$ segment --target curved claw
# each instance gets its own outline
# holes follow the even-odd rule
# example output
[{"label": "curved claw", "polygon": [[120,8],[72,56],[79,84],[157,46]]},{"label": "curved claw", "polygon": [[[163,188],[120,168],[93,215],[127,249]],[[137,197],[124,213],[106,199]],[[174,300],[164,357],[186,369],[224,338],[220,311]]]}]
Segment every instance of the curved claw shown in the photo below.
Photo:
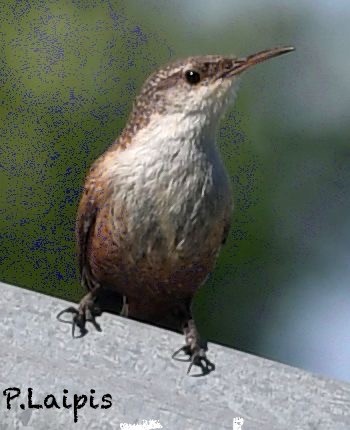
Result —
[{"label": "curved claw", "polygon": [[192,355],[190,364],[187,371],[187,375],[188,373],[189,375],[192,368],[194,364],[195,365],[201,368],[202,373],[198,374],[190,375],[196,377],[200,376],[204,376],[215,370],[215,365],[207,358],[204,350],[199,350]]},{"label": "curved claw", "polygon": [[[69,307],[65,309],[64,309],[57,314],[56,316],[57,320],[63,323],[70,324],[72,325],[72,337],[75,338],[79,338],[84,336],[88,332],[86,328],[85,327],[86,320],[85,315],[80,313],[79,310],[73,307]],[[70,313],[75,314],[72,320],[66,320],[61,318],[61,316],[65,313]],[[80,335],[78,336],[75,335],[75,330],[76,326],[78,326],[80,330]]]},{"label": "curved claw", "polygon": [[[190,361],[189,368],[188,366],[187,374],[190,374],[191,370],[194,365],[200,367],[202,373],[190,375],[194,377],[204,376],[210,373],[215,370],[215,364],[208,359],[206,355],[206,349],[202,348],[196,351],[191,350],[190,345],[184,345],[172,354],[172,359],[179,361],[186,362]],[[182,352],[188,356],[187,358],[179,358],[178,355]]]},{"label": "curved claw", "polygon": [[[100,309],[96,307],[93,312],[87,309],[84,311],[77,309],[73,307],[68,307],[58,313],[56,317],[58,321],[72,325],[72,338],[80,338],[86,335],[89,332],[86,328],[86,322],[89,321],[92,323],[97,331],[101,332],[102,330],[95,317],[101,315]],[[62,319],[61,316],[65,313],[70,313],[74,314],[73,319],[69,320]],[[77,326],[80,331],[80,335],[76,335],[75,331]]]},{"label": "curved claw", "polygon": [[56,319],[60,322],[70,324],[72,324],[72,320],[67,320],[61,319],[61,316],[65,313],[69,313],[67,312],[78,314],[78,310],[72,306],[67,308],[61,311],[56,315]]},{"label": "curved claw", "polygon": [[[80,314],[78,311],[77,314],[73,317],[72,326],[72,337],[75,338],[80,338],[84,336],[88,333],[88,331],[85,326],[86,324],[86,319],[84,314]],[[78,327],[80,331],[80,334],[76,336],[75,333],[75,328]]]},{"label": "curved claw", "polygon": [[[86,323],[87,321],[91,322],[97,331],[100,332],[102,331],[100,324],[96,321],[96,314],[91,312],[88,312],[88,316],[83,312],[79,312],[79,310],[78,310],[73,318],[72,325],[72,337],[75,338],[80,338],[85,336],[88,332],[86,328]],[[75,335],[75,328],[78,327],[80,331],[80,335]],[[98,316],[101,313],[97,313]]]},{"label": "curved claw", "polygon": [[[173,353],[172,355],[172,359],[174,359],[178,361],[181,361],[186,362],[191,360],[191,351],[189,345],[184,345]],[[181,351],[182,352],[188,356],[186,359],[177,357]]]},{"label": "curved claw", "polygon": [[[101,315],[102,311],[97,304],[96,301],[97,300],[96,291],[90,291],[80,302],[78,309],[71,306],[63,310],[58,314],[56,318],[61,322],[72,324],[72,338],[79,338],[84,336],[89,332],[86,328],[86,322],[89,321],[92,323],[97,331],[102,331],[100,325],[96,322],[96,317]],[[73,319],[69,321],[61,319],[61,314],[69,312],[74,314]],[[75,332],[76,327],[78,327],[80,331],[80,335],[76,335]]]}]

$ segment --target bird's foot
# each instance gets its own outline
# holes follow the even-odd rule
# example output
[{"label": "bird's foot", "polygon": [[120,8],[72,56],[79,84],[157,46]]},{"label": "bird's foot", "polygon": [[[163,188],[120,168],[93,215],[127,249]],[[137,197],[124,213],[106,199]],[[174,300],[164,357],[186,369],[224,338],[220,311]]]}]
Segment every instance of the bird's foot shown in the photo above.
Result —
[{"label": "bird's foot", "polygon": [[[171,357],[179,361],[190,361],[190,362],[187,372],[189,375],[193,366],[198,366],[202,372],[198,374],[192,374],[192,376],[202,376],[206,375],[215,370],[215,365],[207,358],[206,353],[208,349],[207,342],[200,338],[199,334],[192,318],[184,329],[185,336],[185,340],[186,344],[174,353]],[[185,354],[185,358],[181,358],[180,354],[181,352]]]},{"label": "bird's foot", "polygon": [[[80,301],[78,309],[71,307],[67,308],[62,311],[57,315],[57,319],[61,322],[68,323],[72,324],[72,338],[78,338],[82,337],[86,335],[88,331],[86,328],[86,322],[88,321],[92,323],[97,331],[101,331],[101,327],[96,320],[96,317],[101,315],[101,310],[96,304],[96,297],[91,291],[85,295],[81,301]],[[73,319],[69,321],[61,319],[61,315],[68,312],[74,314]],[[77,326],[80,331],[80,335],[75,335],[75,330]]]}]

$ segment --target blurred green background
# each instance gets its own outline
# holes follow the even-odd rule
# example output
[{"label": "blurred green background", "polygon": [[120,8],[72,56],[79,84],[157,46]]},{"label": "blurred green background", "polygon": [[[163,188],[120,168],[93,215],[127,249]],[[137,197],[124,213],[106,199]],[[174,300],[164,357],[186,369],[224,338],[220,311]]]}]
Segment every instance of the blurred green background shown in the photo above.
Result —
[{"label": "blurred green background", "polygon": [[218,134],[219,144],[232,178],[235,204],[232,229],[215,271],[196,299],[195,310],[201,331],[211,340],[330,376],[350,380],[350,300],[349,296],[350,254],[349,212],[350,208],[350,72],[349,39],[350,3],[345,1],[269,0],[161,1],[90,1],[0,1],[0,235],[1,239],[0,268],[3,281],[77,302],[84,293],[79,286],[74,241],[74,219],[84,176],[89,166],[119,134],[125,124],[132,101],[145,78],[158,66],[178,57],[201,54],[235,54],[243,56],[272,46],[295,45],[296,52],[256,67],[243,78],[238,100],[222,121]]}]

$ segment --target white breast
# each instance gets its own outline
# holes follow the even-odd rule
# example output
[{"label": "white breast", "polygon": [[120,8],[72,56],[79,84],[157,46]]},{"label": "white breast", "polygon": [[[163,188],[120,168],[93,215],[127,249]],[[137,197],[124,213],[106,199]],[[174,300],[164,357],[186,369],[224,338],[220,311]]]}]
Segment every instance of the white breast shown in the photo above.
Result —
[{"label": "white breast", "polygon": [[145,129],[140,130],[129,147],[118,155],[118,160],[110,171],[113,177],[115,202],[123,201],[128,218],[128,228],[136,259],[144,253],[154,252],[160,255],[169,254],[178,254],[188,258],[204,242],[206,237],[217,223],[222,221],[224,215],[231,203],[231,193],[228,179],[214,140],[214,130],[209,130],[199,122],[205,119],[198,116],[196,122],[192,118],[177,114],[162,117],[154,117]]}]

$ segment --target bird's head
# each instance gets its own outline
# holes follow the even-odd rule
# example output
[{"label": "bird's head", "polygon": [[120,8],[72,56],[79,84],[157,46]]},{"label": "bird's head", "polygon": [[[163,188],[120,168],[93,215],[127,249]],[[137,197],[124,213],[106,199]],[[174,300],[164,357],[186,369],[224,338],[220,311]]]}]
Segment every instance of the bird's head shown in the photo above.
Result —
[{"label": "bird's head", "polygon": [[169,125],[169,134],[179,130],[179,124],[188,129],[193,128],[200,132],[207,125],[211,129],[215,128],[220,117],[234,100],[238,87],[239,78],[244,71],[257,64],[274,57],[293,51],[294,47],[279,47],[259,52],[242,58],[216,55],[197,56],[175,61],[161,68],[150,76],[145,82],[136,101],[127,126],[124,130],[124,142],[130,141],[130,137],[150,124],[156,134],[158,125],[162,123],[162,133],[164,133],[164,122]]},{"label": "bird's head", "polygon": [[170,114],[175,113],[196,114],[201,113],[214,116],[222,114],[229,103],[233,101],[238,85],[239,78],[244,71],[261,62],[286,53],[292,51],[293,47],[281,47],[267,50],[242,58],[213,55],[191,57],[171,63],[160,69],[149,77],[144,84],[136,103],[136,108]]}]

